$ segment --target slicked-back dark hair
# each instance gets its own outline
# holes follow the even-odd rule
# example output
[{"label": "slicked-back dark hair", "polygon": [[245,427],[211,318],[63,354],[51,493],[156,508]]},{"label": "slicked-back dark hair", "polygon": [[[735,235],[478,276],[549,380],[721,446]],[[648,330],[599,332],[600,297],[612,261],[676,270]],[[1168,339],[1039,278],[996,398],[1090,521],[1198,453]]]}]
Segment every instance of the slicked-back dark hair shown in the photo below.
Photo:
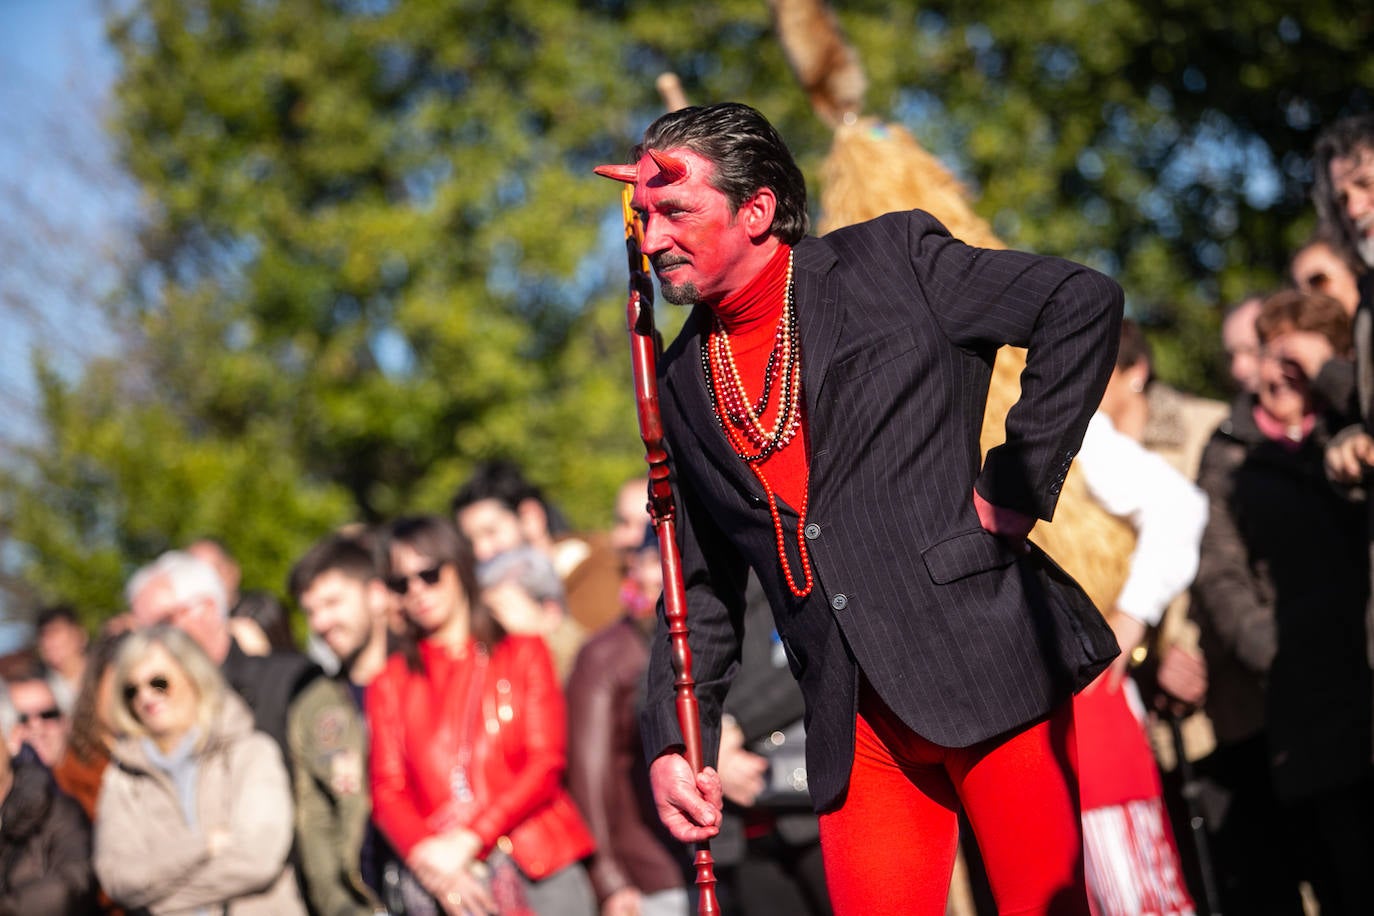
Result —
[{"label": "slicked-back dark hair", "polygon": [[664,151],[677,147],[689,149],[714,163],[715,169],[709,184],[724,195],[736,211],[761,188],[770,187],[778,200],[771,229],[773,234],[786,244],[794,244],[806,235],[809,224],[805,181],[789,150],[775,129],[757,109],[738,103],[721,103],[710,106],[692,106],[663,115],[647,128],[641,142],[633,151],[633,160],[638,161],[649,148]]},{"label": "slicked-back dark hair", "polygon": [[1361,273],[1370,269],[1359,253],[1342,205],[1331,182],[1330,167],[1333,159],[1350,157],[1361,151],[1374,158],[1374,114],[1361,114],[1340,119],[1323,130],[1315,141],[1313,159],[1314,181],[1312,196],[1321,223],[1326,227],[1337,253],[1348,263],[1355,265]]}]

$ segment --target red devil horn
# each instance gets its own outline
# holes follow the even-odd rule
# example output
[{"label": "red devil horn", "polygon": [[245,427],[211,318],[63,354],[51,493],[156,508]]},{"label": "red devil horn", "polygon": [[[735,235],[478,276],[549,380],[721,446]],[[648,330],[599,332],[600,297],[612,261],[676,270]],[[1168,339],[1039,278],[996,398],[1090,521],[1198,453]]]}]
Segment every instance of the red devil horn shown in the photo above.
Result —
[{"label": "red devil horn", "polygon": [[648,154],[658,166],[666,182],[670,184],[686,178],[688,174],[688,168],[686,163],[683,159],[649,148]]},{"label": "red devil horn", "polygon": [[637,165],[629,164],[622,165],[603,165],[597,166],[593,170],[597,175],[633,185],[637,180]]}]

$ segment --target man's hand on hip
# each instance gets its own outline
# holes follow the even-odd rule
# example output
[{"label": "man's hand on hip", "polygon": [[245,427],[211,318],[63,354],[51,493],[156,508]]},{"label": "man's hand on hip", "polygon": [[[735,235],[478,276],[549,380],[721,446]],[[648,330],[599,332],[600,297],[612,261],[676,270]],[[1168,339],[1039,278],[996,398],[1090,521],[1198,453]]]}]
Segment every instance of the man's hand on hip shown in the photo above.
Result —
[{"label": "man's hand on hip", "polygon": [[993,505],[974,489],[973,500],[980,523],[985,530],[1023,552],[1028,552],[1029,548],[1026,543],[1026,539],[1036,522],[1035,518],[1018,511]]},{"label": "man's hand on hip", "polygon": [[674,838],[687,844],[708,840],[719,832],[723,803],[722,784],[716,771],[708,766],[696,775],[682,753],[666,752],[655,759],[650,766],[650,779],[656,807],[660,818]]}]

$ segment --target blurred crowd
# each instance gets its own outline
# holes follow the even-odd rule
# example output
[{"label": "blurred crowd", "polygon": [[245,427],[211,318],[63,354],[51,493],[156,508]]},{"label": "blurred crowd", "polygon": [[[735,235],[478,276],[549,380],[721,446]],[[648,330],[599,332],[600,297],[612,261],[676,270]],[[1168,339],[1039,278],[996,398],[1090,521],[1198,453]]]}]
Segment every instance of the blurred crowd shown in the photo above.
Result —
[{"label": "blurred crowd", "polygon": [[[691,853],[666,835],[654,809],[636,720],[663,578],[643,478],[624,482],[609,531],[571,532],[552,498],[508,461],[481,465],[442,512],[333,531],[296,559],[282,595],[242,590],[227,531],[153,558],[126,582],[126,611],[91,636],[71,607],[45,608],[32,647],[0,660],[0,913],[528,914],[682,916],[695,907]],[[1172,390],[1155,379],[1146,336],[1127,320],[1115,370],[1078,460],[1092,498],[1136,531],[1126,584],[1107,615],[1124,653],[1075,703],[1089,888],[1099,913],[1374,913],[1369,525],[1362,480],[1374,458],[1369,277],[1374,264],[1374,118],[1353,118],[1329,128],[1317,149],[1319,232],[1291,258],[1291,285],[1247,299],[1227,311],[1221,333],[1237,392],[1230,406]],[[728,817],[713,849],[726,914],[829,914],[816,820],[807,797],[802,701],[757,587],[745,611],[743,657],[727,703],[719,763]],[[967,836],[951,909],[986,913],[974,841]]]},{"label": "blurred crowd", "polygon": [[[285,585],[286,603],[266,592],[240,591],[240,568],[222,541],[206,537],[157,557],[127,581],[126,612],[106,622],[92,642],[71,607],[50,607],[39,616],[34,646],[4,659],[0,713],[12,786],[0,820],[8,869],[0,871],[1,913],[381,913],[686,914],[690,906],[691,855],[662,831],[649,794],[636,720],[662,578],[657,539],[647,513],[647,479],[624,482],[610,531],[570,533],[557,507],[510,462],[483,465],[453,498],[449,512],[333,531],[296,560]],[[781,747],[800,729],[801,696],[769,638],[768,609],[755,601],[758,664],[751,662],[722,757],[735,822],[716,848],[722,896],[741,911],[829,912],[801,759],[788,757],[785,777],[762,752]],[[11,817],[20,804],[42,815]]]}]

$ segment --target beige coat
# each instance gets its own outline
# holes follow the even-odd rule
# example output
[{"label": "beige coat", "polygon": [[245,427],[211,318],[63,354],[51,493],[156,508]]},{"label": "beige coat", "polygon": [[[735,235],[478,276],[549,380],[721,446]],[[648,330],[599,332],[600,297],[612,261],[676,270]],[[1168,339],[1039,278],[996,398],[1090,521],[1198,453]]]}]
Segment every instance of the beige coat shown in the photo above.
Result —
[{"label": "beige coat", "polygon": [[[251,713],[238,697],[229,693],[200,753],[196,803],[198,826],[192,829],[183,814],[172,782],[164,772],[152,766],[137,739],[121,739],[103,778],[95,829],[95,868],[101,885],[115,901],[129,908],[145,907],[154,914],[194,913],[202,909],[220,916],[294,916],[305,912],[288,859],[292,841],[292,806],[288,778],[278,747],[268,735],[254,731]],[[213,854],[206,840],[212,831],[226,831],[231,839]]]}]

